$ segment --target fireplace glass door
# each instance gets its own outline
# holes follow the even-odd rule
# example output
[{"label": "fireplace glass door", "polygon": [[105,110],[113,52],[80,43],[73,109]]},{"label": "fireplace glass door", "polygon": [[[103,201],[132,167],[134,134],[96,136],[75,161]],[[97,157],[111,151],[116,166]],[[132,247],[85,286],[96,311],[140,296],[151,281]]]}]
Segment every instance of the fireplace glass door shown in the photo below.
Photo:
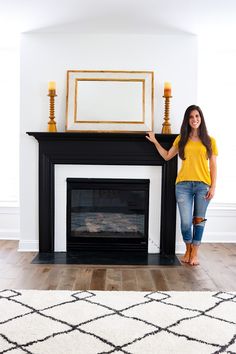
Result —
[{"label": "fireplace glass door", "polygon": [[149,180],[143,179],[83,179],[67,178],[67,250],[107,250],[118,251],[122,250],[147,251],[148,243],[148,217],[149,195]]}]

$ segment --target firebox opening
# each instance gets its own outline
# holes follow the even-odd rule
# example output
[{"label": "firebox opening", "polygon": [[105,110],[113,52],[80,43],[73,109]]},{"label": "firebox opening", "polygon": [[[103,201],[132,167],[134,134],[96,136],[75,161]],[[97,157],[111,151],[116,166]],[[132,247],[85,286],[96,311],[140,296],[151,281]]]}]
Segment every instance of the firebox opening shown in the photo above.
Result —
[{"label": "firebox opening", "polygon": [[67,250],[93,250],[128,251],[133,250],[147,253],[148,247],[148,218],[149,196],[149,188],[150,180],[146,179],[101,179],[79,178],[67,178]]}]

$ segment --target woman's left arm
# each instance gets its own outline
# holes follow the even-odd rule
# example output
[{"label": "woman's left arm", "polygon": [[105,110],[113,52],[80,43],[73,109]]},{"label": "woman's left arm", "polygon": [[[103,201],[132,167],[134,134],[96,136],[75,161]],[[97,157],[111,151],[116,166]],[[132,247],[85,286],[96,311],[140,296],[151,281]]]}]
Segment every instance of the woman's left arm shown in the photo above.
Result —
[{"label": "woman's left arm", "polygon": [[210,200],[211,199],[214,197],[216,185],[217,172],[217,168],[216,155],[212,155],[209,160],[209,164],[211,180],[211,185],[208,192],[206,196],[206,199]]}]

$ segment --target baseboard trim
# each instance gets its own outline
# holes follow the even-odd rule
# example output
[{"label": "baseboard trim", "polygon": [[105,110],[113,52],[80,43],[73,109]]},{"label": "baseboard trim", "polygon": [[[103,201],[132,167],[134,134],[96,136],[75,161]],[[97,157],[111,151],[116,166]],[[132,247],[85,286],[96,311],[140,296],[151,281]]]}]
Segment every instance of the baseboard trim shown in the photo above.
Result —
[{"label": "baseboard trim", "polygon": [[19,242],[18,251],[21,252],[38,252],[39,250],[38,240],[34,241],[31,240],[25,241],[20,240]]},{"label": "baseboard trim", "polygon": [[4,205],[3,206],[3,202],[0,201],[0,227],[1,225],[0,232],[0,240],[18,240],[20,239],[19,220],[19,206],[16,205],[18,204],[12,203],[8,203]]},{"label": "baseboard trim", "polygon": [[[234,232],[223,232],[225,233],[219,232],[208,232],[204,234],[203,237],[202,243],[236,243],[236,233]],[[183,254],[185,251],[185,246],[184,242],[177,242],[176,245],[176,254]]]},{"label": "baseboard trim", "polygon": [[185,252],[185,245],[182,241],[182,243],[177,243],[176,246],[176,254],[184,254]]},{"label": "baseboard trim", "polygon": [[[222,220],[222,225],[226,224],[230,225],[230,229],[235,229],[236,208],[236,204],[231,204],[217,203],[210,206],[208,211],[209,221],[215,217]],[[19,240],[19,246],[18,251],[23,252],[38,252],[39,249],[38,240],[20,240],[20,233],[19,229],[10,229],[2,228],[0,231],[0,240]],[[202,243],[236,243],[236,232],[226,231],[209,231],[211,232],[206,231],[203,238]],[[10,217],[14,218],[19,216],[19,207],[15,206],[0,206],[0,215],[4,216],[10,215]],[[176,253],[179,254],[184,253],[185,249],[185,244],[181,241],[176,243]],[[6,228],[6,221],[4,225]]]},{"label": "baseboard trim", "polygon": [[0,240],[19,240],[20,238],[20,234],[19,230],[15,229],[1,229],[0,232]]},{"label": "baseboard trim", "polygon": [[[222,233],[216,233],[212,232],[205,235],[203,240],[202,243],[236,243],[236,234],[234,233],[229,233],[222,235]],[[38,241],[19,241],[19,245],[18,250],[20,252],[39,252]],[[185,246],[183,242],[178,242],[176,245],[176,254],[183,254],[185,251]],[[12,241],[15,238],[11,238]]]}]

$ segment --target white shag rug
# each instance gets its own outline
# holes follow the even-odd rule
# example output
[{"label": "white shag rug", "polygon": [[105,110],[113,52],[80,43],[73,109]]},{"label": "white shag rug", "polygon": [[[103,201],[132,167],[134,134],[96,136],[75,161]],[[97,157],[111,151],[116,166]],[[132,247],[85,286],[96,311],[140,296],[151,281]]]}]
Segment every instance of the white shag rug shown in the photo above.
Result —
[{"label": "white shag rug", "polygon": [[236,293],[226,292],[178,292],[86,291],[63,291],[11,290],[0,290],[0,353],[19,354],[27,353],[40,354],[96,354],[100,353],[151,354],[180,354],[236,353]]}]

